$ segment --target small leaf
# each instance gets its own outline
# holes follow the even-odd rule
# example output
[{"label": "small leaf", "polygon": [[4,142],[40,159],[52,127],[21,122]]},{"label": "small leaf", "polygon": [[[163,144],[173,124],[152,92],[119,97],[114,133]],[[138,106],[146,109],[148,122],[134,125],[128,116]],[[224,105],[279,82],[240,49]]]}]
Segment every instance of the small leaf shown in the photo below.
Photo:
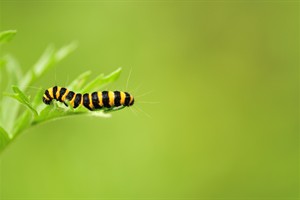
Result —
[{"label": "small leaf", "polygon": [[43,95],[45,90],[43,88],[39,88],[41,89],[38,89],[38,91],[33,99],[32,104],[32,106],[36,108],[37,106],[43,103],[42,100]]},{"label": "small leaf", "polygon": [[83,84],[86,82],[87,78],[91,75],[91,71],[87,71],[81,74],[70,83],[67,88],[71,90],[73,90],[78,91],[81,87],[82,89]]},{"label": "small leaf", "polygon": [[48,47],[44,52],[38,61],[33,67],[26,75],[22,82],[21,87],[21,89],[25,89],[24,88],[29,85],[32,85],[34,81],[41,77],[46,71],[50,69],[54,66],[64,58],[76,49],[77,45],[74,42],[70,44],[63,47],[56,51],[53,45],[48,46]]},{"label": "small leaf", "polygon": [[38,115],[37,111],[34,109],[29,100],[27,96],[16,86],[12,86],[12,88],[15,93],[16,94],[7,94],[7,96],[11,97],[17,100],[24,105],[30,110],[32,111],[34,115]]},{"label": "small leaf", "polygon": [[[15,120],[17,116],[19,107],[19,103],[9,98],[3,98],[1,102],[1,105],[0,122],[5,130],[10,133],[11,133],[13,126]],[[5,65],[6,73],[5,75],[7,79],[7,85],[5,89],[4,87],[4,91],[9,92],[11,92],[11,85],[18,85],[20,81],[21,79],[22,81],[22,74],[21,69],[17,61],[14,57],[10,55],[7,55],[2,58],[5,60]]]},{"label": "small leaf", "polygon": [[62,60],[63,59],[75,50],[77,47],[78,46],[76,42],[73,42],[65,46],[58,50],[55,54],[55,61],[56,63]]},{"label": "small leaf", "polygon": [[0,153],[4,148],[9,142],[10,140],[8,133],[1,127],[0,128]]},{"label": "small leaf", "polygon": [[34,65],[33,70],[35,76],[38,77],[46,71],[51,65],[53,63],[55,50],[53,45],[49,45],[44,52],[36,64]]},{"label": "small leaf", "polygon": [[6,31],[0,32],[0,44],[2,44],[10,41],[15,36],[17,31],[15,30],[10,30]]},{"label": "small leaf", "polygon": [[104,86],[116,80],[120,75],[122,69],[120,68],[119,68],[110,74],[106,76],[105,76],[102,74],[101,74],[92,81],[87,84],[83,89],[82,92],[88,92],[92,91],[99,90],[99,88]]},{"label": "small leaf", "polygon": [[8,54],[3,57],[4,60],[3,60],[6,70],[7,74],[8,82],[7,90],[10,89],[10,85],[16,84],[20,83],[19,82],[22,78],[22,71],[20,66],[16,58],[15,58],[11,55]]}]

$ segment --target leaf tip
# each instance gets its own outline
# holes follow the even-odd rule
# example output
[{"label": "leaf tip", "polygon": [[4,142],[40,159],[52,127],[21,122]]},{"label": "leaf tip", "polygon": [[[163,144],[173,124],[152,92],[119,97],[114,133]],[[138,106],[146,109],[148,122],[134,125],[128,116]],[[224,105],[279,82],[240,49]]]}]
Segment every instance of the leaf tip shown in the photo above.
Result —
[{"label": "leaf tip", "polygon": [[8,31],[4,31],[0,32],[0,44],[8,42],[16,35],[17,31],[15,30],[6,30]]}]

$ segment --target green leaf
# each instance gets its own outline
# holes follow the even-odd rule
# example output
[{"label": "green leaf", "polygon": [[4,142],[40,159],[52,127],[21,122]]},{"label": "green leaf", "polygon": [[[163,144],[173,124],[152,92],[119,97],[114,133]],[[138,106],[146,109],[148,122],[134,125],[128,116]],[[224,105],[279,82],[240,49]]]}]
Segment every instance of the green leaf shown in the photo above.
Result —
[{"label": "green leaf", "polygon": [[33,73],[36,77],[40,77],[53,63],[54,62],[54,58],[55,50],[53,45],[49,45],[44,52],[40,58],[34,66],[33,69]]},{"label": "green leaf", "polygon": [[[13,124],[17,116],[19,107],[19,103],[9,98],[4,97],[1,102],[1,106],[0,106],[2,111],[0,114],[0,124],[2,124],[3,128],[9,132],[7,133],[11,133],[13,126]],[[5,60],[5,65],[6,73],[5,75],[7,79],[7,85],[4,91],[9,92],[11,92],[11,85],[18,85],[18,84],[22,78],[22,74],[21,69],[17,61],[14,57],[10,55],[6,55],[3,59]]]},{"label": "green leaf", "polygon": [[1,126],[0,129],[0,153],[4,148],[10,141],[10,139],[8,134]]},{"label": "green leaf", "polygon": [[38,112],[38,107],[43,104],[42,97],[43,99],[43,95],[45,90],[42,88],[40,88],[33,99],[32,104],[32,105]]},{"label": "green leaf", "polygon": [[40,113],[40,115],[36,117],[35,118],[33,123],[34,125],[40,123],[62,117],[67,116],[69,112],[73,112],[71,111],[63,108],[51,106],[46,106]]},{"label": "green leaf", "polygon": [[8,94],[7,96],[11,97],[17,100],[22,104],[26,106],[27,108],[33,112],[33,114],[37,116],[38,114],[36,110],[34,109],[29,100],[27,96],[16,86],[12,86],[12,88],[15,93],[16,94]]},{"label": "green leaf", "polygon": [[[6,60],[2,58],[0,60],[0,86],[1,84],[1,80],[2,80],[1,76],[2,72],[2,68],[4,68],[6,64]],[[2,89],[1,86],[0,89]]]},{"label": "green leaf", "polygon": [[0,44],[2,44],[10,41],[15,36],[17,31],[15,30],[9,30],[1,32],[0,33]]},{"label": "green leaf", "polygon": [[93,91],[100,90],[98,89],[108,84],[109,83],[113,82],[118,78],[119,78],[122,68],[119,68],[110,74],[106,76],[105,76],[102,74],[101,74],[93,80],[86,85],[82,90],[83,93]]},{"label": "green leaf", "polygon": [[44,52],[38,61],[29,72],[28,72],[23,80],[20,88],[24,90],[26,86],[31,85],[32,85],[34,81],[41,77],[44,73],[53,67],[64,58],[71,53],[76,49],[77,45],[75,42],[72,43],[63,47],[56,51],[53,45],[48,46],[48,47]]},{"label": "green leaf", "polygon": [[84,86],[82,85],[85,84],[85,83],[90,75],[91,75],[91,71],[87,71],[81,74],[70,83],[67,88],[71,89],[69,90],[73,90],[77,91]]},{"label": "green leaf", "polygon": [[55,54],[55,61],[56,63],[62,60],[63,59],[75,50],[76,50],[77,47],[77,45],[78,47],[77,42],[73,42],[65,46],[58,50]]},{"label": "green leaf", "polygon": [[14,125],[13,134],[12,133],[12,138],[15,138],[16,136],[27,128],[30,127],[31,124],[33,119],[31,114],[30,111],[26,110],[16,121]]},{"label": "green leaf", "polygon": [[10,88],[10,85],[16,84],[20,83],[19,82],[22,78],[22,71],[20,66],[17,60],[11,55],[8,54],[3,57],[3,63],[5,66],[6,71],[7,73],[8,83],[7,90],[11,89]]},{"label": "green leaf", "polygon": [[34,121],[31,123],[34,125],[45,122],[55,120],[60,118],[74,116],[79,115],[83,115],[95,117],[99,117],[106,118],[111,117],[111,115],[107,113],[103,110],[95,111],[90,111],[85,108],[81,107],[74,109],[72,107],[71,108],[68,102],[66,102],[69,106],[70,107],[64,107],[66,106],[60,107],[55,104],[57,103],[54,103],[48,106],[44,106],[46,107],[41,111],[39,115],[35,117]]},{"label": "green leaf", "polygon": [[34,125],[48,121],[55,120],[63,117],[75,115],[87,113],[84,111],[83,113],[82,111],[78,112],[74,112],[74,111],[67,108],[56,107],[52,106],[46,106],[40,113],[40,115],[35,118],[33,122],[33,126]]}]

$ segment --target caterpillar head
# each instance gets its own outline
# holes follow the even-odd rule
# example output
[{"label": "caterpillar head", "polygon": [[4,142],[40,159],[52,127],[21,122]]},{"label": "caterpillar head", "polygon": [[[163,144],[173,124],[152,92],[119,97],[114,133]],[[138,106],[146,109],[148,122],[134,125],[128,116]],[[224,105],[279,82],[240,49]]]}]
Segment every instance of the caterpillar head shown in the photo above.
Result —
[{"label": "caterpillar head", "polygon": [[43,98],[43,102],[48,105],[51,103],[51,100],[48,99],[47,96],[44,95]]},{"label": "caterpillar head", "polygon": [[129,107],[130,105],[131,107],[134,103],[134,98],[131,94],[130,97]]}]

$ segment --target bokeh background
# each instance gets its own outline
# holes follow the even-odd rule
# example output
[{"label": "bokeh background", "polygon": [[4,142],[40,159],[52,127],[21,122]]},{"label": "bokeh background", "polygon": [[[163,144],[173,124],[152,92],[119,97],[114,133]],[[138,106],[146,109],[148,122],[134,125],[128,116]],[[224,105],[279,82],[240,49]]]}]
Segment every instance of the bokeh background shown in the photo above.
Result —
[{"label": "bokeh background", "polygon": [[[16,29],[18,33],[12,42],[3,46],[2,51],[12,53],[19,61],[24,71],[31,67],[50,43],[60,47],[72,41],[78,41],[79,48],[33,86],[47,88],[56,84],[65,85],[82,72],[92,70],[94,74],[109,73],[119,67],[123,68],[122,77],[105,89],[125,89],[137,96],[133,110],[125,109],[115,113],[108,119],[84,117],[72,117],[51,122],[29,129],[1,154],[0,199],[7,199],[278,199],[299,199],[299,7],[299,1],[256,1],[252,2],[226,1],[52,1],[6,1],[0,0],[0,30]],[[126,84],[131,68],[132,72],[127,89]]]}]

